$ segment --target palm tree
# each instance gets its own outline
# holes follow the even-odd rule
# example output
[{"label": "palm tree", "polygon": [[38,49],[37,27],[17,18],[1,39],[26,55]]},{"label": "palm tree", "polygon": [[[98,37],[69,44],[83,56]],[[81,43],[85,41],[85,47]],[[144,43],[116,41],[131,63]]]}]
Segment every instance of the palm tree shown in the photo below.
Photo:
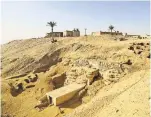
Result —
[{"label": "palm tree", "polygon": [[54,26],[57,26],[57,23],[52,21],[48,22],[47,21],[47,26],[50,26],[52,31],[51,31],[53,35],[53,30]]},{"label": "palm tree", "polygon": [[115,28],[113,27],[115,26],[111,25],[110,24],[109,29],[111,32],[112,34],[112,30]]}]

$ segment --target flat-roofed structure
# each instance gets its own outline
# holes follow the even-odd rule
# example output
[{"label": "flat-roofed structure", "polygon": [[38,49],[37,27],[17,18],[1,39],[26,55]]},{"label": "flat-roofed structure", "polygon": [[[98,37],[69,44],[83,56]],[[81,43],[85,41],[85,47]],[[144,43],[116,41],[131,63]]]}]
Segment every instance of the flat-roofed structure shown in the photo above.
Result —
[{"label": "flat-roofed structure", "polygon": [[138,35],[134,35],[128,34],[124,36],[127,37],[138,38],[142,36]]},{"label": "flat-roofed structure", "polygon": [[121,35],[122,37],[123,33],[118,31],[112,32],[100,31],[96,32],[92,32],[92,35],[95,36],[108,35]]},{"label": "flat-roofed structure", "polygon": [[65,102],[69,100],[75,96],[75,94],[83,88],[84,88],[85,85],[83,84],[79,84],[73,83],[75,84],[71,84],[60,88],[47,93],[46,93],[49,103],[55,105],[56,106]]},{"label": "flat-roofed structure", "polygon": [[51,32],[49,33],[47,33],[46,37],[45,35],[46,38],[54,36],[52,37],[63,37],[63,32],[52,32],[54,33]]},{"label": "flat-roofed structure", "polygon": [[79,29],[74,29],[73,32],[73,37],[79,37],[80,35],[80,33]]},{"label": "flat-roofed structure", "polygon": [[71,31],[67,30],[63,32],[63,36],[66,37],[73,37],[73,31]]},{"label": "flat-roofed structure", "polygon": [[75,29],[71,31],[69,30],[64,31],[63,34],[64,37],[79,37],[80,36],[80,32],[79,29]]}]

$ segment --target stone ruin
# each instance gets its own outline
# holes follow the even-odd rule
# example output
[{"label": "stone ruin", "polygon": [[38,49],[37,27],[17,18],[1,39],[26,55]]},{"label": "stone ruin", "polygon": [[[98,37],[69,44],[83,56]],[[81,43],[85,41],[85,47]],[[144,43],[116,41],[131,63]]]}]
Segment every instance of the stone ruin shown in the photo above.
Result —
[{"label": "stone ruin", "polygon": [[150,43],[145,43],[141,42],[139,43],[132,43],[128,49],[132,51],[137,55],[142,56],[140,57],[145,57],[150,58]]},{"label": "stone ruin", "polygon": [[[96,76],[97,78],[99,75],[99,71],[98,69],[83,67],[73,67],[71,70],[66,73],[66,79],[63,78],[64,75],[56,75],[51,78],[53,79],[52,82],[60,83],[58,82],[64,82],[64,84],[63,86],[56,89],[50,92],[46,93],[46,95],[42,97],[39,101],[39,103],[34,107],[41,109],[49,105],[49,104],[58,105],[63,103],[71,99],[72,98],[80,92],[79,96],[80,95],[82,95],[81,89],[82,90],[85,86],[89,86],[94,80]],[[62,79],[62,81],[59,80]]]},{"label": "stone ruin", "polygon": [[9,83],[11,95],[14,96],[16,96],[28,88],[34,87],[34,85],[31,85],[30,82],[36,82],[38,78],[37,74],[29,74],[26,79],[25,77],[23,81],[18,81],[14,83]]},{"label": "stone ruin", "polygon": [[[66,71],[66,73],[61,74],[57,74],[53,76],[52,77],[52,82],[55,84],[60,84],[53,91],[46,93],[46,95],[39,100],[39,104],[34,107],[37,108],[41,108],[51,104],[56,105],[62,104],[63,103],[69,100],[74,97],[78,96],[78,98],[85,99],[82,97],[88,96],[93,97],[103,86],[118,82],[121,77],[122,77],[128,72],[129,68],[128,66],[132,65],[132,64],[131,60],[127,60],[126,62],[120,63],[112,62],[108,62],[104,60],[96,59],[95,60],[91,59],[82,59],[74,61],[68,60],[67,60],[63,63],[65,66],[68,65],[73,67],[68,71]],[[78,86],[69,91],[70,92],[63,91],[67,86],[67,90],[71,85],[71,88],[74,83],[75,85],[73,86]],[[78,88],[81,84],[83,88]],[[62,100],[58,102],[57,101],[57,100]],[[56,93],[59,92],[61,93]]]},{"label": "stone ruin", "polygon": [[70,71],[66,73],[67,78],[66,79],[64,85],[68,85],[74,83],[81,84],[85,84],[89,85],[93,82],[94,78],[99,76],[99,70],[94,68],[80,67],[73,67]]}]

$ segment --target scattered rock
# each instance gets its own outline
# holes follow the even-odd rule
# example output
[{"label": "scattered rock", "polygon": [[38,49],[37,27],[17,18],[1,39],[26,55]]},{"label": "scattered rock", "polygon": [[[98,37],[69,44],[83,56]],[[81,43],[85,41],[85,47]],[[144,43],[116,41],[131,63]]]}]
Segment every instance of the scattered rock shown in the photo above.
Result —
[{"label": "scattered rock", "polygon": [[132,50],[134,50],[134,48],[135,47],[131,46],[127,49]]},{"label": "scattered rock", "polygon": [[132,61],[129,59],[127,62],[126,62],[122,64],[132,65]]},{"label": "scattered rock", "polygon": [[118,110],[117,108],[116,113],[120,111]]},{"label": "scattered rock", "polygon": [[85,104],[89,102],[92,98],[90,96],[86,96],[82,98],[82,103]]},{"label": "scattered rock", "polygon": [[10,114],[2,114],[1,117],[16,117]]},{"label": "scattered rock", "polygon": [[26,88],[30,88],[35,87],[35,85],[27,85]]},{"label": "scattered rock", "polygon": [[29,77],[28,78],[30,82],[33,82],[37,81],[38,77],[37,74],[31,74],[27,76]]},{"label": "scattered rock", "polygon": [[63,65],[66,66],[70,64],[71,60],[70,59],[66,59],[63,61]]},{"label": "scattered rock", "polygon": [[29,79],[25,79],[23,80],[27,83],[30,83]]},{"label": "scattered rock", "polygon": [[[147,52],[148,54],[150,50],[150,48],[149,43],[145,43],[141,42],[139,43],[133,43],[128,49],[133,51],[136,55],[139,55],[143,57],[143,58],[147,57],[148,59],[148,55],[147,54],[143,54]],[[147,56],[146,57],[146,55],[147,55]]]},{"label": "scattered rock", "polygon": [[92,96],[91,97],[95,96],[98,91],[103,87],[106,85],[104,84],[103,80],[99,79],[99,80],[93,82],[92,85],[89,85],[88,88],[87,92],[88,96]]},{"label": "scattered rock", "polygon": [[34,108],[37,108],[41,110],[48,106],[50,104],[47,102],[39,104],[38,103],[35,107],[34,105]]},{"label": "scattered rock", "polygon": [[42,103],[48,102],[48,99],[46,95],[43,96],[43,97],[39,99],[39,103],[41,104]]},{"label": "scattered rock", "polygon": [[75,67],[73,68],[69,71],[68,71],[66,75],[67,79],[65,81],[65,85],[72,83],[76,83],[75,82],[79,84],[91,84],[94,78],[99,76],[99,70],[97,69],[85,67]]},{"label": "scattered rock", "polygon": [[112,83],[113,81],[115,83],[116,82],[122,77],[124,76],[117,70],[115,69],[111,69],[106,71],[103,73],[103,80],[106,85],[108,85]]}]

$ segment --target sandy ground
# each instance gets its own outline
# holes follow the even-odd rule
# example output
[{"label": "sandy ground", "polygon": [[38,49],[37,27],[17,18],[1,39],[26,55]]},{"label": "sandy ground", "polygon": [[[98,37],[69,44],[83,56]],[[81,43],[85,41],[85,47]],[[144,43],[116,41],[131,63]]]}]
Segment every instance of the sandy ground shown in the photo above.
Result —
[{"label": "sandy ground", "polygon": [[[2,103],[2,115],[8,115],[11,117],[39,117],[43,116],[48,117],[60,117],[64,116],[71,117],[101,117],[99,116],[108,117],[149,117],[150,110],[149,105],[150,98],[149,94],[149,90],[150,62],[149,53],[150,49],[149,40],[140,40],[134,39],[123,41],[115,41],[113,37],[95,37],[87,36],[89,37],[69,38],[60,38],[57,43],[51,43],[50,39],[34,39],[15,41],[2,45],[2,79],[1,77],[2,85],[2,95],[1,99]],[[89,71],[81,72],[81,67],[94,67],[98,69],[103,78],[102,80],[92,84],[91,88],[87,88],[91,95],[93,95],[88,102],[84,103],[81,100],[83,99],[75,100],[71,100],[59,107],[53,106],[49,106],[40,111],[34,108],[40,98],[47,92],[64,85],[64,77],[62,74],[66,74],[67,79],[71,82],[76,74],[76,80],[83,81],[79,78],[86,76],[84,75]],[[15,95],[11,92],[14,88],[9,85],[11,82],[14,86],[18,83],[22,83],[25,88],[23,91]],[[111,75],[115,75],[116,78],[109,78],[108,74],[108,70],[118,70],[117,65],[123,65],[123,71],[119,70],[121,74],[115,74],[118,72],[114,71]],[[38,77],[37,81],[30,82],[28,83],[24,81],[30,77],[34,77],[35,73]],[[78,68],[75,74],[70,73],[72,68]],[[54,79],[53,79],[55,75],[60,75],[58,81],[57,79],[54,84]],[[105,85],[100,84],[104,81]],[[129,59],[131,63],[127,63]]]},{"label": "sandy ground", "polygon": [[150,115],[150,107],[149,103],[150,99],[150,95],[149,88],[150,84],[149,83],[149,78],[150,72],[149,70],[147,71],[142,71],[131,74],[129,77],[124,79],[120,82],[116,83],[116,84],[105,87],[99,91],[99,92],[93,100],[87,104],[83,105],[82,106],[75,109],[73,113],[69,114],[68,117],[85,117],[83,116],[90,117],[99,117],[101,116],[108,117],[149,117]]}]

